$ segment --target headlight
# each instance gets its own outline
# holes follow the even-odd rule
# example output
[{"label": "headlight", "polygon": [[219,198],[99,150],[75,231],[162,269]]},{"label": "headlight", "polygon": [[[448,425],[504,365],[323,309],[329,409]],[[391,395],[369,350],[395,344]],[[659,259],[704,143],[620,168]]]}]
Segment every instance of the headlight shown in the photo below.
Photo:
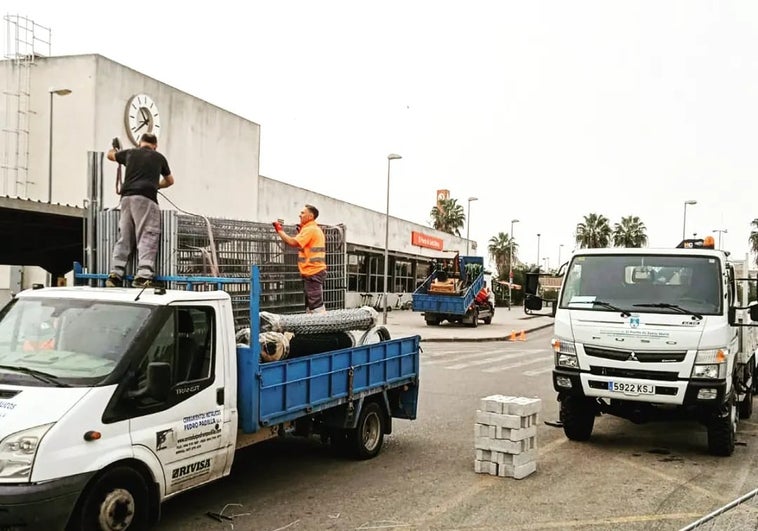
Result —
[{"label": "headlight", "polygon": [[53,424],[46,424],[12,434],[8,436],[0,442],[0,478],[10,478],[27,479],[30,477],[35,456],[40,443],[43,437]]},{"label": "headlight", "polygon": [[556,367],[563,367],[575,369],[579,368],[576,352],[576,347],[574,342],[557,338],[553,338],[551,342],[555,355],[555,363]]},{"label": "headlight", "polygon": [[713,349],[697,350],[695,362],[692,373],[692,378],[713,379],[722,379],[726,378],[727,361],[729,352],[727,347]]}]

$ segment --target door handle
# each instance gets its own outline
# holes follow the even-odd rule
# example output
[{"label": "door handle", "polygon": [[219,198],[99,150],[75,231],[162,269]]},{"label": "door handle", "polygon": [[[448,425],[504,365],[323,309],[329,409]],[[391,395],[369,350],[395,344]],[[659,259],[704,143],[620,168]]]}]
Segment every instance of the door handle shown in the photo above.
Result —
[{"label": "door handle", "polygon": [[224,388],[223,387],[217,389],[217,396],[216,394],[217,405],[221,406],[224,405],[224,399],[225,401],[224,392]]}]

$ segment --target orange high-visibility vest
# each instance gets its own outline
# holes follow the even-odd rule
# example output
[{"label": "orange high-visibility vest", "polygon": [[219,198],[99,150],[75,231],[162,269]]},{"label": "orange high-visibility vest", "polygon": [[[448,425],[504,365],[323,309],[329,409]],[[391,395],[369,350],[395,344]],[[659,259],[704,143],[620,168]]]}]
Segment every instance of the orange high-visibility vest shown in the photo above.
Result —
[{"label": "orange high-visibility vest", "polygon": [[300,232],[293,238],[299,243],[298,266],[301,275],[306,276],[312,276],[326,269],[326,246],[324,233],[315,221],[310,221],[301,227]]}]

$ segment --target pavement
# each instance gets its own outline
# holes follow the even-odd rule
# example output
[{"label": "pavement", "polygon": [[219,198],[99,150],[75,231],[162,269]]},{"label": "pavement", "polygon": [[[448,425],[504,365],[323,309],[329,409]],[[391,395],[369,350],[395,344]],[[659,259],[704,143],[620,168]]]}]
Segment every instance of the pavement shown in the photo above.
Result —
[{"label": "pavement", "polygon": [[[511,339],[511,334],[515,333],[517,341],[521,336],[522,331],[525,337],[531,332],[545,328],[552,327],[554,320],[550,315],[526,315],[522,306],[514,306],[510,310],[506,307],[497,307],[491,324],[487,325],[480,320],[477,327],[445,322],[436,326],[427,326],[422,312],[395,309],[387,313],[387,322],[386,326],[390,333],[391,338],[405,337],[416,335],[421,336],[421,341],[432,342],[477,341],[507,341]],[[379,323],[383,323],[383,318],[380,313]]]}]

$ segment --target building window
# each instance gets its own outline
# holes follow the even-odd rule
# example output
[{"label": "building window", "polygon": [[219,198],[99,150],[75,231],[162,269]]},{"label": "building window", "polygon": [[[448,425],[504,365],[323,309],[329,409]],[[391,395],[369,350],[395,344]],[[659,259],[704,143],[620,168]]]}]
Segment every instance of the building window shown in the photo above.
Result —
[{"label": "building window", "polygon": [[373,255],[368,257],[368,292],[384,292],[384,286],[383,277],[384,273],[383,266],[384,263],[382,255]]},{"label": "building window", "polygon": [[394,266],[394,292],[399,293],[414,291],[413,263],[410,261],[396,259]]},{"label": "building window", "polygon": [[347,272],[348,276],[348,291],[359,292],[367,292],[367,279],[366,268],[367,256],[362,253],[348,253],[348,260]]}]

